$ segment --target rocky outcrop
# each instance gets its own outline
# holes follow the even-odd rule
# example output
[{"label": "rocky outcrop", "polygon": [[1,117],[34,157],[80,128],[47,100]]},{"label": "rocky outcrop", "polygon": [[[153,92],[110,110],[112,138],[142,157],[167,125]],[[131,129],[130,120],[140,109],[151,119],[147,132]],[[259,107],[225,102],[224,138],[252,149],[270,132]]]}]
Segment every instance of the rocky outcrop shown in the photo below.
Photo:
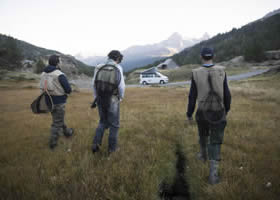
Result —
[{"label": "rocky outcrop", "polygon": [[231,60],[218,63],[217,64],[222,66],[229,67],[238,67],[245,64],[244,57],[242,56],[239,56],[235,57],[232,59]]},{"label": "rocky outcrop", "polygon": [[[74,57],[67,55],[62,54],[58,54],[60,57],[60,62],[59,66],[64,73],[66,74],[69,79],[75,79],[79,78],[80,74],[79,69],[78,70],[79,65],[77,62]],[[38,60],[44,61],[43,62],[46,67],[48,64],[48,60],[50,55],[46,55],[42,56],[40,56],[39,55]],[[32,65],[33,72],[35,73],[36,71],[36,63],[35,61]]]},{"label": "rocky outcrop", "polygon": [[172,59],[168,59],[162,63],[160,63],[157,67],[157,68],[162,69],[173,69],[178,67],[178,66]]},{"label": "rocky outcrop", "polygon": [[265,55],[268,60],[280,60],[280,50],[274,50],[272,51],[267,51],[266,50]]}]

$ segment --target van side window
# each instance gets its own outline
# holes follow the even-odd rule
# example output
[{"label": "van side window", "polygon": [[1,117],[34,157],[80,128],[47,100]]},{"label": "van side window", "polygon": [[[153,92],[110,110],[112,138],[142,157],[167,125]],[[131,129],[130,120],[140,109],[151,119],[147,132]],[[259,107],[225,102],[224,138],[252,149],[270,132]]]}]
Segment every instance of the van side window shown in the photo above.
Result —
[{"label": "van side window", "polygon": [[157,74],[155,74],[155,77],[161,77]]},{"label": "van side window", "polygon": [[[141,74],[142,78],[153,78],[154,76],[154,74],[142,74],[142,76]],[[156,74],[156,76],[157,76],[157,75]]]}]

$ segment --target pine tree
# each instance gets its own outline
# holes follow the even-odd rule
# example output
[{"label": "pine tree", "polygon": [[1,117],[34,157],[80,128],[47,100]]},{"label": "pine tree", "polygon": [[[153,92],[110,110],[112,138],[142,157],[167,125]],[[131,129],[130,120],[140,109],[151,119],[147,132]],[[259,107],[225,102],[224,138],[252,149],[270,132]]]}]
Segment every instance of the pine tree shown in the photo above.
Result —
[{"label": "pine tree", "polygon": [[4,36],[6,37],[1,38],[0,45],[1,43],[0,56],[0,60],[2,65],[6,67],[5,68],[9,69],[12,68],[17,68],[21,67],[21,62],[23,58],[23,56],[21,50],[18,48],[16,39],[13,38],[9,36]]},{"label": "pine tree", "polygon": [[35,73],[39,74],[42,73],[45,67],[45,66],[44,62],[40,59],[36,64],[36,66]]}]

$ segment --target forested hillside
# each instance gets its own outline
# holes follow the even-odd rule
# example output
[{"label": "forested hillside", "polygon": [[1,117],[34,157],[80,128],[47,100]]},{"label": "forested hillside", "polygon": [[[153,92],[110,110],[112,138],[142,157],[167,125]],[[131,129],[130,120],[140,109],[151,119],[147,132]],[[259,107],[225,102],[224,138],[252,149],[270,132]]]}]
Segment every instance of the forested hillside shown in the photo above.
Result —
[{"label": "forested hillside", "polygon": [[237,56],[243,55],[246,61],[254,61],[258,62],[265,59],[264,52],[270,50],[275,50],[280,49],[280,13],[265,19],[261,19],[254,22],[246,25],[238,29],[233,28],[230,32],[219,34],[208,40],[202,42],[192,47],[186,49],[179,53],[172,56],[173,60],[179,65],[199,63],[200,59],[199,55],[202,47],[206,46],[214,48],[216,55],[215,59],[217,63],[218,62],[228,60],[233,58]]},{"label": "forested hillside", "polygon": [[8,68],[13,69],[17,68],[21,66],[21,61],[24,57],[23,58],[23,53],[18,46],[18,45],[15,39],[11,37],[0,34],[0,68]]},{"label": "forested hillside", "polygon": [[23,63],[27,60],[32,62],[28,62],[33,64],[35,69],[34,72],[39,73],[42,71],[42,67],[47,61],[48,56],[52,54],[59,54],[63,58],[62,60],[63,64],[67,66],[71,66],[72,69],[67,71],[75,74],[79,74],[83,73],[92,76],[93,72],[93,67],[90,67],[82,62],[69,55],[65,55],[57,51],[48,49],[42,48],[14,38],[13,37],[0,34],[0,69],[14,70],[23,68]]}]

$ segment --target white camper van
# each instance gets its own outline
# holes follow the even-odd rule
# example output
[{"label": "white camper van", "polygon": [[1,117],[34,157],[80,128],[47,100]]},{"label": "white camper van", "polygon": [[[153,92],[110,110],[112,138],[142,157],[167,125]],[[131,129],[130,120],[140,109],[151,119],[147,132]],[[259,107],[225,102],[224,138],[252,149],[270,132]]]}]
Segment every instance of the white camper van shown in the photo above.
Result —
[{"label": "white camper van", "polygon": [[146,85],[147,84],[163,84],[168,83],[168,77],[158,72],[154,71],[155,72],[147,73],[141,73],[140,76],[140,84]]}]

